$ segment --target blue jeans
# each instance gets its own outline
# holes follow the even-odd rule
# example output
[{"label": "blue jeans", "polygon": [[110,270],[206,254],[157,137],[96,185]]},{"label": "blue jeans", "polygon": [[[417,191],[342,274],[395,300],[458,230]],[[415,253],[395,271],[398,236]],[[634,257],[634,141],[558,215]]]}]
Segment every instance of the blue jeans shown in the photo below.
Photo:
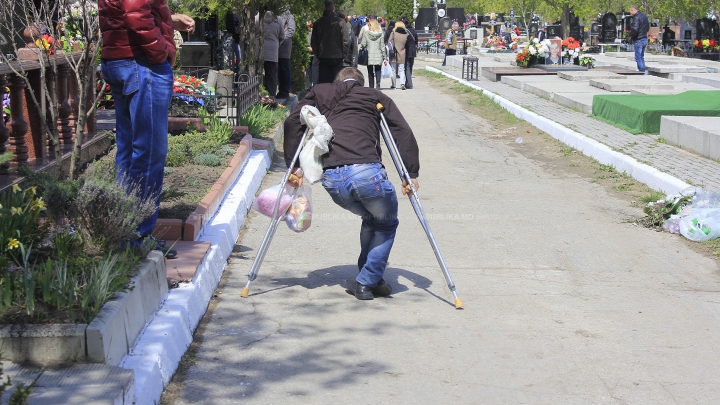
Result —
[{"label": "blue jeans", "polygon": [[367,286],[374,287],[381,281],[386,268],[398,225],[398,199],[394,188],[387,178],[387,174],[380,163],[370,164],[351,165],[325,170],[322,179],[322,184],[336,204],[362,218],[362,224],[360,234],[361,251],[358,260],[359,273],[356,279],[359,283]]},{"label": "blue jeans", "polygon": [[644,58],[644,53],[647,46],[648,42],[647,38],[642,38],[634,42],[633,47],[634,47],[635,59],[639,71],[645,72],[646,68]]},{"label": "blue jeans", "polygon": [[[118,179],[128,183],[138,184],[143,198],[153,198],[158,209],[163,182],[164,169],[168,147],[168,113],[172,91],[173,73],[170,64],[166,61],[160,64],[151,64],[144,56],[132,59],[110,60],[102,60],[103,79],[110,84],[115,103],[116,121],[116,171]],[[158,213],[157,208],[155,213],[138,226],[138,232],[142,238],[150,235],[154,228]]]}]

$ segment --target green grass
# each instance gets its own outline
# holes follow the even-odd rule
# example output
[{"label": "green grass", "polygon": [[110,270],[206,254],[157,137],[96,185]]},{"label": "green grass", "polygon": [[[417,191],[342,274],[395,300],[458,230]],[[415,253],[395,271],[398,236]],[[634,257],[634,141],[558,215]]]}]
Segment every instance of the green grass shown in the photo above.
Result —
[{"label": "green grass", "polygon": [[640,197],[639,200],[646,204],[651,202],[655,202],[659,200],[663,199],[667,196],[665,194],[661,192],[654,191],[649,194]]}]

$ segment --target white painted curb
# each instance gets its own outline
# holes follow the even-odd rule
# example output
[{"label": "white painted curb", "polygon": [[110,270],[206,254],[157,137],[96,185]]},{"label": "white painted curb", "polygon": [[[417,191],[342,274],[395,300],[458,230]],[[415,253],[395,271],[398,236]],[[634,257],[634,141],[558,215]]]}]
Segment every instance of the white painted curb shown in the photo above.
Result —
[{"label": "white painted curb", "polygon": [[618,172],[623,172],[644,183],[654,190],[658,190],[670,195],[676,195],[691,185],[673,176],[642,163],[627,155],[614,151],[609,147],[553,121],[528,110],[500,96],[467,81],[460,79],[433,67],[426,66],[426,70],[435,73],[439,73],[462,84],[481,92],[517,117],[524,120],[569,146],[579,150],[584,154],[593,158],[604,164],[613,166]]},{"label": "white painted curb", "polygon": [[164,303],[138,339],[135,346],[120,364],[122,368],[135,370],[136,405],[153,405],[159,403],[164,388],[170,381],[180,361],[193,339],[193,333],[207,309],[211,297],[219,282],[256,193],[271,163],[269,155],[266,151],[252,151],[244,167],[239,173],[235,184],[229,189],[216,213],[201,230],[198,240],[211,242],[211,246],[202,262],[192,283],[187,284],[181,283],[179,287],[170,291]]}]

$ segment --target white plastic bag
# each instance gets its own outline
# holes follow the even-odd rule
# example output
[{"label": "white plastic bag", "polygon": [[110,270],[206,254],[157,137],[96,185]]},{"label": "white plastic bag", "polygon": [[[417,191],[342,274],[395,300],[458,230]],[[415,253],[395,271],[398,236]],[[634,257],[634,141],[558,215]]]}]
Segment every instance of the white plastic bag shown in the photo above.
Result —
[{"label": "white plastic bag", "polygon": [[309,127],[309,137],[299,155],[300,167],[302,168],[304,180],[312,184],[317,182],[321,179],[323,172],[321,156],[325,154],[329,151],[329,144],[334,135],[333,130],[327,122],[326,117],[320,113],[316,107],[310,106],[303,106],[301,110],[301,123]]},{"label": "white plastic bag", "polygon": [[712,240],[720,237],[720,209],[716,208],[694,208],[691,214],[680,219],[679,225],[681,234],[692,241],[701,242]]},{"label": "white plastic bag", "polygon": [[280,203],[278,209],[276,218],[282,217],[286,212],[292,203],[292,198],[293,188],[287,185],[283,187],[279,184],[262,191],[251,207],[260,213],[269,217],[273,217],[273,213],[276,201],[278,200],[278,193],[280,193]]},{"label": "white plastic bag", "polygon": [[384,78],[391,78],[393,74],[394,74],[392,69],[387,60],[384,60],[382,65],[381,72],[381,77]]},{"label": "white plastic bag", "polygon": [[309,228],[311,224],[312,215],[311,200],[311,187],[301,186],[297,191],[296,195],[292,198],[292,203],[287,213],[285,220],[288,227],[295,232],[303,232]]}]

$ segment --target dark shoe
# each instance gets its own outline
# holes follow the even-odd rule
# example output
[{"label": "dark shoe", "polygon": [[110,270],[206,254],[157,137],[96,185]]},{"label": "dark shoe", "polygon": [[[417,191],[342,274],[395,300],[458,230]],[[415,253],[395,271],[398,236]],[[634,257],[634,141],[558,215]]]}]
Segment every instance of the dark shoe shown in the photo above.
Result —
[{"label": "dark shoe", "polygon": [[290,97],[290,95],[288,94],[278,94],[276,97],[276,99],[286,99]]},{"label": "dark shoe", "polygon": [[394,90],[396,87],[395,86],[391,86],[390,89],[390,90]]},{"label": "dark shoe", "polygon": [[405,85],[401,85],[401,90],[406,90],[406,89]]},{"label": "dark shoe", "polygon": [[382,281],[374,288],[373,288],[372,292],[374,296],[382,297],[386,297],[392,294],[392,287],[388,284]]},{"label": "dark shoe", "polygon": [[375,89],[378,89],[379,91],[380,87],[380,84],[378,84],[380,83],[376,84]]},{"label": "dark shoe", "polygon": [[373,293],[373,289],[367,286],[361,284],[355,280],[351,284],[350,288],[346,289],[346,292],[350,294],[355,296],[359,300],[371,300],[374,298]]}]

